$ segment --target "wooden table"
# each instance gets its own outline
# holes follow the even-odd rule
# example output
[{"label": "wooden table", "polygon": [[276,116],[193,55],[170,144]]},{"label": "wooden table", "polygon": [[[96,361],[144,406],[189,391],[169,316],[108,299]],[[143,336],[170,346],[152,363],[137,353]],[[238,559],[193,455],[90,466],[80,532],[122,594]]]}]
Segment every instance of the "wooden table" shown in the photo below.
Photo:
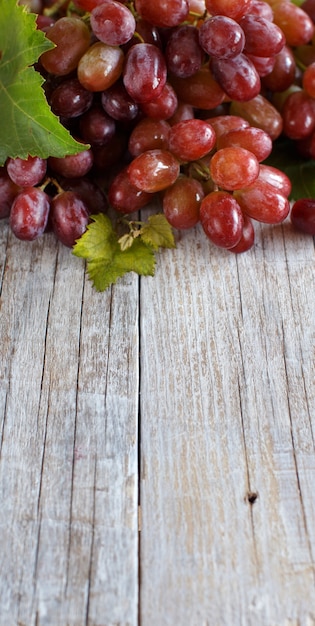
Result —
[{"label": "wooden table", "polygon": [[294,233],[288,221],[279,227],[257,226],[257,242],[251,251],[239,257],[213,247],[198,228],[178,237],[177,248],[159,254],[155,278],[143,278],[130,274],[102,295],[93,290],[82,261],[48,235],[33,244],[17,241],[2,220],[0,231],[0,462],[1,531],[0,548],[0,626],[276,626],[315,626],[315,474],[314,293],[315,259],[313,238]]}]

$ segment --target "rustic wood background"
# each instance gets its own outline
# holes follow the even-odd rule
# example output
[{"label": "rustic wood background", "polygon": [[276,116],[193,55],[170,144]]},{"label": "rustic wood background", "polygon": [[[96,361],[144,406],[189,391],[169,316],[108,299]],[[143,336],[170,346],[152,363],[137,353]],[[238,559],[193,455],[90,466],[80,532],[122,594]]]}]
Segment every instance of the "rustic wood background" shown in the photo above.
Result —
[{"label": "rustic wood background", "polygon": [[84,264],[48,235],[33,244],[18,242],[2,220],[0,232],[0,626],[315,626],[315,478],[314,291],[315,259],[313,238],[294,233],[288,221],[279,227],[258,226],[255,248],[240,257],[214,248],[197,228],[178,238],[177,249],[159,254],[156,277],[140,279],[132,273],[102,295],[95,292],[85,274]]}]

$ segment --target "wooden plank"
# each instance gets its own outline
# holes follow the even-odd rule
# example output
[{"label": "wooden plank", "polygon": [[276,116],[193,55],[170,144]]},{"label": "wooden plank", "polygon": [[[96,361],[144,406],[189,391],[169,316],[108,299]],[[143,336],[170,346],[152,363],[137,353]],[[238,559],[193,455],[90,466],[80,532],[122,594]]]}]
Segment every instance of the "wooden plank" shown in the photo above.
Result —
[{"label": "wooden plank", "polygon": [[155,278],[142,281],[141,296],[141,626],[232,626],[315,626],[315,464],[314,437],[315,421],[314,350],[314,246],[313,239],[294,233],[288,221],[282,227],[257,226],[257,243],[251,252],[238,256],[214,248],[197,229],[182,236],[176,250],[162,253]]},{"label": "wooden plank", "polygon": [[138,460],[137,455],[138,383],[138,278],[130,275],[106,294],[97,294],[85,277],[83,264],[49,235],[34,244],[18,242],[2,224],[0,246],[1,309],[0,417],[1,449],[0,462],[1,536],[0,569],[0,626],[93,626],[136,626],[138,610]]}]

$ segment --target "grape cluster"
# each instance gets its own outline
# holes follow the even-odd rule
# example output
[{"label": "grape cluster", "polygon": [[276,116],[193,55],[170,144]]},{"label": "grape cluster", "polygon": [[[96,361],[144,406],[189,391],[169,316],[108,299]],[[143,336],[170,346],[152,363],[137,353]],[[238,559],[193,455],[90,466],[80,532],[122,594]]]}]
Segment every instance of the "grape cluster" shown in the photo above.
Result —
[{"label": "grape cluster", "polygon": [[[254,244],[255,232],[253,221],[278,224],[290,213],[291,182],[283,172],[264,163],[272,151],[274,141],[283,135],[296,142],[297,149],[308,158],[315,158],[315,0],[306,0],[300,8],[288,0],[229,0],[129,0],[23,0],[37,15],[37,25],[56,46],[40,56],[36,69],[43,75],[46,98],[52,110],[77,140],[89,145],[82,153],[62,158],[9,159],[0,172],[0,217],[8,217],[13,232],[19,239],[32,240],[51,228],[61,242],[71,247],[87,228],[91,213],[106,211],[109,205],[122,215],[130,214],[144,207],[156,196],[160,197],[165,217],[175,229],[188,229],[200,222],[207,237],[216,245],[238,253],[249,249]],[[314,214],[302,201],[292,214],[292,223],[313,234]]]}]

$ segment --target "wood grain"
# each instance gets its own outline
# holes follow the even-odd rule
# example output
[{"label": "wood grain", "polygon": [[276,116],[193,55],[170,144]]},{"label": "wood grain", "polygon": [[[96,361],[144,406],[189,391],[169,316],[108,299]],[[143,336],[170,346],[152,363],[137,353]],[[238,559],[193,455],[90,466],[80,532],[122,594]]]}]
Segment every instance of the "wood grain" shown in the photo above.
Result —
[{"label": "wood grain", "polygon": [[223,626],[240,625],[289,626],[315,624],[314,561],[315,551],[315,471],[314,438],[315,399],[314,374],[314,308],[312,288],[314,281],[314,242],[293,233],[289,225],[277,228],[262,227],[257,229],[257,244],[249,254],[237,256],[216,250],[196,231],[181,239],[177,253],[166,254],[154,280],[143,282],[141,292],[141,469],[142,532],[141,537],[141,625]]},{"label": "wood grain", "polygon": [[71,253],[48,237],[36,244],[23,244],[2,232],[2,277],[0,342],[2,354],[1,365],[1,466],[1,596],[0,625],[43,625],[59,626],[137,624],[138,559],[137,554],[138,522],[138,469],[137,450],[138,384],[138,279],[128,276],[119,286],[102,295],[93,292],[84,274],[84,267]]},{"label": "wood grain", "polygon": [[[96,294],[86,277],[83,264],[49,235],[32,245],[16,241],[3,220],[0,230],[0,547],[0,626],[315,626],[315,528],[314,241],[292,231],[289,222],[279,227],[257,226],[257,243],[251,252],[238,256],[213,248],[198,228],[180,236],[177,248],[159,255],[155,277],[140,279],[131,273],[104,294]],[[140,496],[141,530],[138,534],[138,507]]]}]

